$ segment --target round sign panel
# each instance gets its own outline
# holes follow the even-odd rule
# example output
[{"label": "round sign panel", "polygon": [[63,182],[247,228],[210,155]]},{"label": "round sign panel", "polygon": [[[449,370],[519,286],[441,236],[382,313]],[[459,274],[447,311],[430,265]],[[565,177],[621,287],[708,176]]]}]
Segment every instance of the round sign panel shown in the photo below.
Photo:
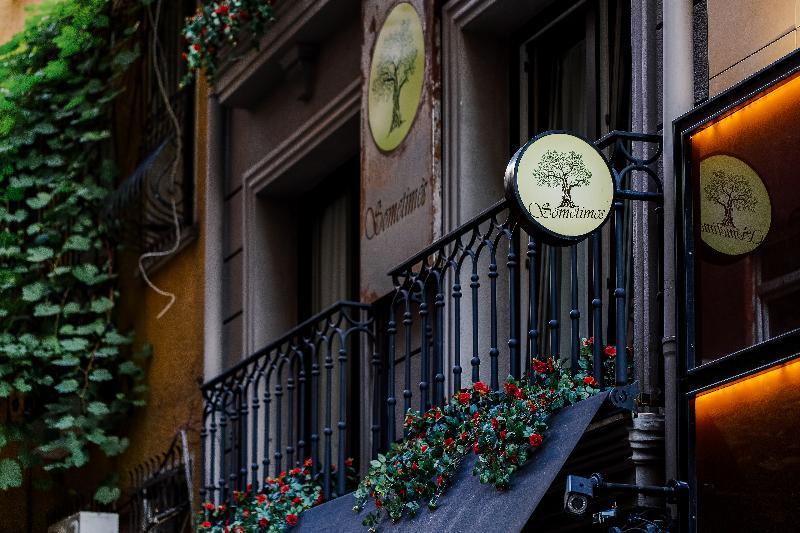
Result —
[{"label": "round sign panel", "polygon": [[727,155],[712,155],[700,161],[700,235],[702,240],[715,251],[728,255],[741,255],[752,251],[761,244],[766,237],[771,225],[771,202],[765,186],[758,174],[745,162],[735,157]]},{"label": "round sign panel", "polygon": [[614,198],[615,186],[609,165],[602,154],[595,147],[578,136],[561,132],[546,132],[532,139],[513,156],[506,170],[505,183],[506,197],[519,213],[521,223],[528,232],[539,236],[552,243],[562,244],[573,243],[583,239],[603,224],[609,215]]},{"label": "round sign panel", "polygon": [[414,7],[406,1],[394,7],[389,14],[378,35],[372,55],[369,83],[368,110],[368,119],[373,138],[377,146],[384,151],[394,150],[404,140],[415,118],[420,101],[424,77],[425,57],[423,32],[420,18]]}]

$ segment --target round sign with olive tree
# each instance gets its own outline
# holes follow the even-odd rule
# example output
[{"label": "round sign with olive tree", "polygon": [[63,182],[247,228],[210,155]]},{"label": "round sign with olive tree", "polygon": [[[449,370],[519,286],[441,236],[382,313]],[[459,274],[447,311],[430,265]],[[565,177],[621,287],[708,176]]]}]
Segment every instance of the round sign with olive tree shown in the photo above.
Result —
[{"label": "round sign with olive tree", "polygon": [[377,146],[384,151],[391,151],[398,147],[407,135],[415,118],[420,103],[424,78],[425,56],[423,30],[419,15],[414,7],[405,1],[395,6],[388,15],[377,37],[372,55],[369,81],[368,118],[372,136]]},{"label": "round sign with olive tree", "polygon": [[524,145],[510,160],[505,175],[505,193],[512,208],[517,211],[520,223],[525,230],[551,244],[571,244],[581,240],[603,225],[611,211],[615,190],[615,183],[608,163],[602,153],[594,146],[576,135],[557,131],[541,133]]}]

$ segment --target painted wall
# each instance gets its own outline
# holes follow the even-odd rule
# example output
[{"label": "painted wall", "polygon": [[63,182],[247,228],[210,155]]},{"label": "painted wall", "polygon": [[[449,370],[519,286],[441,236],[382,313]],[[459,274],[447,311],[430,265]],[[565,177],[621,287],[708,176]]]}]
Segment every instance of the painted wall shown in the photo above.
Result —
[{"label": "painted wall", "polygon": [[23,28],[25,17],[27,13],[26,7],[40,2],[40,0],[3,0],[0,4],[0,43],[5,43],[12,36]]},{"label": "painted wall", "polygon": [[798,47],[798,28],[800,24],[800,0],[708,0],[708,42],[709,92],[711,97],[728,88],[753,73],[793,51]]},{"label": "painted wall", "polygon": [[[122,487],[126,488],[130,484],[129,472],[138,465],[155,456],[165,453],[177,433],[186,428],[194,458],[199,456],[199,431],[202,409],[202,402],[199,386],[203,380],[203,354],[204,234],[200,231],[195,239],[178,252],[152,274],[151,279],[156,286],[175,295],[176,301],[160,320],[157,316],[169,300],[148,288],[138,273],[137,257],[129,254],[121,256],[120,271],[120,288],[123,317],[136,333],[137,343],[148,342],[152,347],[152,355],[147,365],[147,405],[136,412],[130,421],[128,435],[130,447],[115,463]],[[196,107],[195,164],[195,224],[202,229],[205,215],[206,105]],[[205,103],[207,99],[207,86],[202,82],[197,86],[196,101]]]}]

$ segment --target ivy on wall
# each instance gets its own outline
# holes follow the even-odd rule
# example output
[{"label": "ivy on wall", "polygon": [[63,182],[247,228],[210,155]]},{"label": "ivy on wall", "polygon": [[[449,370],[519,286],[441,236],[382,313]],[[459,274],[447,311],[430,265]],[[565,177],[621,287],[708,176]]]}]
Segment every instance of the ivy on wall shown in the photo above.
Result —
[{"label": "ivy on wall", "polygon": [[[22,485],[24,469],[41,468],[45,471],[83,467],[95,452],[114,457],[126,449],[127,441],[119,432],[119,423],[135,405],[141,405],[143,371],[129,355],[131,339],[115,327],[114,245],[100,219],[103,202],[113,184],[114,170],[108,147],[111,105],[116,95],[115,79],[138,55],[132,50],[120,47],[120,37],[112,32],[109,0],[70,0],[44,3],[36,15],[29,16],[24,30],[0,48],[0,490]],[[118,498],[119,488],[105,484],[96,491],[94,499],[106,503]]]}]

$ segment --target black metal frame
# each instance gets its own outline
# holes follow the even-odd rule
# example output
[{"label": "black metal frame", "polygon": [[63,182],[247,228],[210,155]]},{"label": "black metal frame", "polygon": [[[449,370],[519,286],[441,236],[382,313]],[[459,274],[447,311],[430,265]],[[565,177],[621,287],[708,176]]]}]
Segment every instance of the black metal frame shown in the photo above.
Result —
[{"label": "black metal frame", "polygon": [[[305,321],[222,374],[202,385],[201,389],[204,399],[203,425],[200,436],[204,470],[200,484],[200,500],[218,502],[228,501],[235,490],[244,491],[249,483],[255,491],[263,489],[267,477],[301,464],[307,456],[313,460],[312,475],[322,474],[324,497],[328,500],[334,492],[340,495],[345,491],[346,475],[344,467],[352,435],[348,436],[349,423],[359,428],[359,421],[348,421],[349,367],[360,362],[360,349],[373,350],[371,361],[375,366],[379,361],[374,353],[374,321],[370,304],[341,301]],[[338,457],[333,457],[334,432],[337,438]],[[333,479],[332,464],[341,465]],[[373,446],[372,455],[377,454],[377,448]],[[379,429],[373,422],[372,432]],[[335,409],[339,420],[333,420]]]},{"label": "black metal frame", "polygon": [[[505,200],[494,205],[390,271],[395,287],[388,318],[388,347],[383,366],[387,374],[385,401],[387,413],[383,446],[396,440],[397,403],[395,367],[398,363],[397,348],[398,334],[402,332],[403,396],[402,414],[412,406],[412,358],[419,353],[419,409],[443,404],[445,396],[444,344],[449,343],[455,360],[451,373],[452,392],[461,389],[461,301],[468,298],[472,324],[471,382],[478,381],[482,362],[479,344],[479,288],[481,284],[479,261],[488,254],[489,310],[489,340],[490,386],[496,391],[499,387],[498,298],[499,250],[506,249],[506,266],[508,274],[508,298],[509,334],[507,342],[510,374],[518,379],[525,375],[532,359],[546,358],[539,350],[538,312],[539,280],[538,239],[529,236],[527,247],[529,285],[527,339],[522,339],[522,301],[520,233],[514,213]],[[626,275],[622,253],[624,201],[654,202],[659,208],[663,199],[663,186],[652,166],[661,155],[661,136],[615,131],[593,143],[599,150],[610,149],[616,191],[612,211],[614,248],[612,253],[616,255],[614,283],[609,310],[614,316],[615,330],[613,340],[617,350],[615,388],[610,398],[618,405],[632,408],[636,392],[629,387],[626,343],[628,319],[625,315]],[[593,354],[596,381],[604,388],[602,372],[602,325],[604,281],[602,274],[602,225],[590,237],[594,252],[592,262],[592,329],[595,340]],[[570,324],[571,328],[570,356],[573,372],[578,367],[580,313],[578,309],[577,250],[573,244],[571,258],[572,267]],[[547,324],[552,358],[559,359],[559,317],[553,314]],[[557,266],[553,258],[548,265],[551,309],[556,309],[558,276]],[[632,142],[656,144],[655,154],[646,159],[636,158],[627,145]],[[641,191],[625,188],[635,172],[642,173],[650,183],[649,190]],[[445,326],[445,307],[451,301],[453,330]],[[414,308],[420,316],[419,330],[414,331]],[[464,295],[461,278],[469,279],[469,293]],[[527,363],[522,363],[523,344]],[[418,348],[411,337],[418,336]]]},{"label": "black metal frame", "polygon": [[[694,275],[693,199],[691,185],[691,135],[700,129],[727,116],[800,73],[800,51],[795,51],[742,81],[675,120],[673,124],[676,179],[676,271],[684,274],[676,276],[676,323],[682,325],[677,331],[678,355],[680,378],[678,389],[679,421],[678,427],[679,441],[678,458],[681,478],[690,480],[692,488],[696,487],[694,455],[694,415],[691,403],[698,393],[758,372],[800,356],[800,328],[735,352],[708,363],[696,366],[695,347],[696,323]],[[693,489],[689,514],[682,518],[687,531],[695,531],[697,495]]]},{"label": "black metal frame", "polygon": [[129,499],[121,506],[120,513],[121,517],[127,524],[127,531],[131,533],[148,532],[175,533],[193,531],[194,512],[192,508],[192,494],[193,488],[191,480],[192,462],[185,447],[185,433],[177,434],[168,448],[162,455],[152,457],[134,468],[130,473]]}]

